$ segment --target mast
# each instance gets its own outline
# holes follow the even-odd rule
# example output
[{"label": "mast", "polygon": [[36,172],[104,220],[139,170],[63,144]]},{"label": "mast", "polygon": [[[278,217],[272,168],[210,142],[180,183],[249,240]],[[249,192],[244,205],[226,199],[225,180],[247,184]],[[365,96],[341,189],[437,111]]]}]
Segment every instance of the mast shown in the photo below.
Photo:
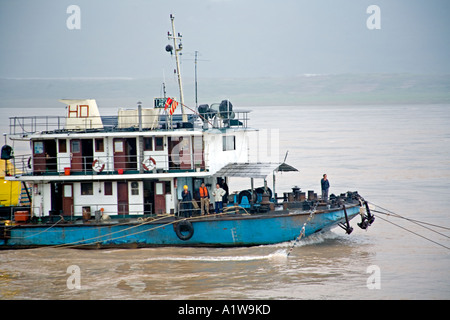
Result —
[{"label": "mast", "polygon": [[[185,112],[184,103],[184,99],[182,86],[182,82],[180,64],[179,59],[178,52],[182,50],[181,38],[182,36],[179,32],[176,36],[175,29],[174,21],[174,17],[171,13],[170,17],[172,26],[172,34],[168,33],[168,38],[173,40],[174,49],[175,53],[177,72],[178,81],[180,94],[180,102],[182,109],[182,120],[183,122],[187,122],[187,116]],[[177,47],[177,44],[177,40],[179,40],[179,43]]]},{"label": "mast", "polygon": [[198,108],[197,87],[197,59],[198,51],[195,51],[195,98],[196,108]]}]

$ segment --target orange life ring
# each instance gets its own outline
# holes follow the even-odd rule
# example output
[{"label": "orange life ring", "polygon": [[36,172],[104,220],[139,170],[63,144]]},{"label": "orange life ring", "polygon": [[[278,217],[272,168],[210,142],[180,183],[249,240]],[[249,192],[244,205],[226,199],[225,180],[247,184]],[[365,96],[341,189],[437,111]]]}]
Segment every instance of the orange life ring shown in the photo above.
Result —
[{"label": "orange life ring", "polygon": [[143,167],[146,171],[150,171],[156,168],[156,161],[151,157],[148,158],[142,162]]},{"label": "orange life ring", "polygon": [[92,167],[94,171],[99,173],[103,171],[105,167],[105,163],[102,163],[100,160],[96,159],[95,159],[92,164]]}]

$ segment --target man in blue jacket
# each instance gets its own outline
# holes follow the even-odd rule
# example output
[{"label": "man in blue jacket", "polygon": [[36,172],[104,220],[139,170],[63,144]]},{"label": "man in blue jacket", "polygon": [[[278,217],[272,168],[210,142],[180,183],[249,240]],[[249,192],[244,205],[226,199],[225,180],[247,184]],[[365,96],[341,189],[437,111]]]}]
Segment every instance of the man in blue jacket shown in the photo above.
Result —
[{"label": "man in blue jacket", "polygon": [[322,200],[324,201],[328,201],[328,193],[330,185],[326,174],[323,174],[323,178],[321,180],[322,196]]}]

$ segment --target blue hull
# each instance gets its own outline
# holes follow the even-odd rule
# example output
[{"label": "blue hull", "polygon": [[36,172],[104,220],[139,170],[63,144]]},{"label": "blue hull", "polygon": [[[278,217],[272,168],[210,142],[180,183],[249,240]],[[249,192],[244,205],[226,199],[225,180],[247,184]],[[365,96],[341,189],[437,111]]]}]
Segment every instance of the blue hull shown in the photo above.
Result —
[{"label": "blue hull", "polygon": [[[92,221],[87,223],[70,223],[51,225],[45,225],[29,224],[3,227],[3,235],[0,241],[0,248],[7,249],[43,246],[63,246],[86,247],[138,247],[161,246],[210,246],[219,247],[265,245],[295,240],[299,236],[302,226],[306,221],[305,237],[321,230],[326,230],[334,227],[339,223],[345,222],[344,210],[340,209],[335,210],[317,211],[308,222],[309,212],[277,214],[249,215],[230,214],[225,216],[211,217],[195,217],[190,219],[190,230],[177,233],[177,225],[183,220],[174,220],[174,216],[152,221],[137,221],[125,223],[96,223]],[[349,220],[359,213],[359,205],[354,205],[346,208]],[[187,240],[181,237],[187,232]]]}]

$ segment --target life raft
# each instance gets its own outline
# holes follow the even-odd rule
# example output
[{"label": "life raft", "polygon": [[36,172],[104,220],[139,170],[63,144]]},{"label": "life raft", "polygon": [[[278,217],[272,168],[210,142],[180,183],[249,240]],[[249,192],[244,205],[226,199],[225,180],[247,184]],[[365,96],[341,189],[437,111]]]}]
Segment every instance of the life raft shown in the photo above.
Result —
[{"label": "life raft", "polygon": [[174,225],[175,232],[179,239],[185,241],[189,240],[193,235],[194,234],[194,230],[193,226],[191,222],[187,220],[182,220]]},{"label": "life raft", "polygon": [[151,157],[149,157],[142,162],[143,167],[146,171],[150,171],[154,169],[155,169],[156,165],[156,161]]},{"label": "life raft", "polygon": [[99,173],[103,171],[105,167],[105,163],[104,163],[98,159],[95,159],[92,164],[92,167],[95,172]]}]

